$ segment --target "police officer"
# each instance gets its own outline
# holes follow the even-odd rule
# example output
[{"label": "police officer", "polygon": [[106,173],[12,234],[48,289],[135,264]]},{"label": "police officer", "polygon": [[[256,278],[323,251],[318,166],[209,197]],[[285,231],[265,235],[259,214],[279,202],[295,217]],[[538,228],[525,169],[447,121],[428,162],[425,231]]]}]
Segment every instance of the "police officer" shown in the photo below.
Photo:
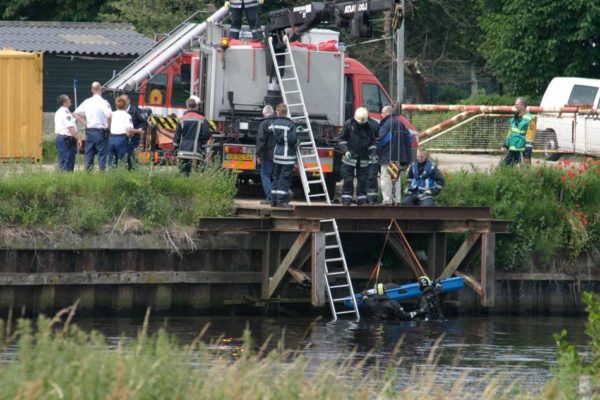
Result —
[{"label": "police officer", "polygon": [[240,30],[242,25],[242,14],[245,10],[246,17],[254,40],[260,40],[261,36],[258,27],[258,6],[263,4],[265,0],[228,0],[230,1],[225,3],[229,5],[232,19],[230,29],[230,37],[233,39],[239,39]]},{"label": "police officer", "polygon": [[127,105],[126,111],[131,117],[133,126],[137,132],[128,138],[128,150],[127,159],[128,169],[133,169],[137,158],[137,150],[139,146],[141,135],[146,131],[148,124],[147,117],[145,117],[140,109],[136,105],[132,104],[128,94],[123,94],[121,97],[126,101]]},{"label": "police officer", "polygon": [[271,199],[272,177],[274,165],[273,162],[273,155],[275,144],[275,139],[273,131],[270,128],[275,118],[275,113],[271,105],[265,105],[262,111],[263,119],[258,127],[256,143],[256,148],[257,160],[261,166],[261,179],[266,199],[267,204],[271,204]]},{"label": "police officer", "polygon": [[58,97],[57,101],[59,108],[55,113],[54,120],[55,126],[56,142],[59,158],[59,170],[66,171],[72,172],[74,169],[76,153],[81,144],[76,127],[75,119],[70,113],[69,108],[72,104],[68,95],[63,94]]},{"label": "police officer", "polygon": [[434,206],[434,197],[440,193],[445,183],[443,176],[435,164],[427,158],[427,150],[421,147],[417,151],[417,160],[413,162],[408,171],[406,195],[400,205],[409,205]]},{"label": "police officer", "polygon": [[98,155],[99,170],[103,170],[106,168],[107,146],[107,137],[106,133],[110,125],[110,119],[112,115],[112,111],[109,104],[102,96],[102,85],[98,82],[93,82],[91,89],[93,95],[80,104],[73,113],[75,117],[86,126],[85,161],[86,168],[91,171],[93,169],[95,156]]},{"label": "police officer", "polygon": [[297,159],[296,150],[297,138],[296,127],[293,121],[287,117],[288,113],[287,104],[281,103],[275,107],[277,118],[273,120],[270,126],[275,138],[275,143],[273,159],[274,165],[272,186],[271,193],[271,205],[274,207],[289,207],[289,191],[291,184],[293,169]]},{"label": "police officer", "polygon": [[422,317],[426,320],[443,320],[444,316],[442,310],[442,303],[440,298],[442,286],[438,282],[433,282],[426,276],[422,276],[417,279],[421,293],[417,301],[415,311],[413,311],[416,317]]},{"label": "police officer", "polygon": [[354,178],[355,172],[357,177],[357,205],[363,205],[367,204],[367,186],[369,167],[369,163],[374,161],[376,154],[375,136],[372,125],[368,123],[368,111],[363,107],[359,107],[355,112],[354,117],[346,121],[343,128],[342,133],[338,141],[339,148],[342,154],[341,177],[343,178],[342,195],[342,205],[351,205],[353,197],[354,185]]},{"label": "police officer", "polygon": [[177,154],[180,171],[184,175],[189,176],[194,165],[197,166],[204,160],[204,147],[211,136],[208,122],[203,115],[197,112],[199,106],[194,98],[189,98],[186,102],[187,111],[180,118],[177,125],[173,141],[174,150]]}]

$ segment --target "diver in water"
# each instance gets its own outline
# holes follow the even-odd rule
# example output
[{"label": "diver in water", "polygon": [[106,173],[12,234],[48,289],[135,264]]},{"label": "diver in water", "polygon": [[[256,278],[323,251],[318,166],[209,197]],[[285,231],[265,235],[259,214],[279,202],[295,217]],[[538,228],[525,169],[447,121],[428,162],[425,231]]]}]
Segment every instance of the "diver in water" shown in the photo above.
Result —
[{"label": "diver in water", "polygon": [[416,314],[416,312],[406,312],[398,302],[389,298],[385,293],[385,289],[383,284],[379,282],[374,289],[367,290],[364,294],[363,299],[363,306],[361,310],[364,315],[375,319],[388,320],[400,319],[403,320],[411,320]]},{"label": "diver in water", "polygon": [[442,302],[440,297],[442,288],[441,284],[435,281],[432,283],[430,279],[426,276],[422,276],[418,278],[418,282],[421,293],[417,301],[415,311],[412,312],[418,317],[423,317],[424,320],[445,320],[442,310]]}]

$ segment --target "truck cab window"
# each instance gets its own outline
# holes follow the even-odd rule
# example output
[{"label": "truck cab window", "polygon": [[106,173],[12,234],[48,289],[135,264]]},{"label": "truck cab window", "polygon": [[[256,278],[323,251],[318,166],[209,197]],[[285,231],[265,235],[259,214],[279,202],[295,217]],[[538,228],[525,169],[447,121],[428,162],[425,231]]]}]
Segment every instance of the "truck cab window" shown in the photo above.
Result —
[{"label": "truck cab window", "polygon": [[354,113],[354,97],[353,82],[351,77],[347,76],[345,78],[345,105],[344,112],[345,114],[343,119],[344,121],[352,117]]},{"label": "truck cab window", "polygon": [[173,76],[172,89],[172,95],[171,102],[173,106],[178,107],[185,107],[185,102],[189,97],[189,93],[187,89],[189,88],[189,81],[186,85],[182,80],[180,75]]},{"label": "truck cab window", "polygon": [[362,87],[363,100],[363,104],[367,107],[368,111],[372,112],[379,113],[384,106],[391,104],[389,100],[383,91],[378,85],[374,84],[363,84]]},{"label": "truck cab window", "polygon": [[598,91],[597,87],[586,86],[582,85],[574,85],[573,89],[569,98],[568,103],[569,105],[582,104],[588,104],[593,105]]},{"label": "truck cab window", "polygon": [[159,74],[154,77],[147,83],[146,92],[146,103],[150,105],[163,105],[166,103],[167,85],[167,75],[163,74]]}]

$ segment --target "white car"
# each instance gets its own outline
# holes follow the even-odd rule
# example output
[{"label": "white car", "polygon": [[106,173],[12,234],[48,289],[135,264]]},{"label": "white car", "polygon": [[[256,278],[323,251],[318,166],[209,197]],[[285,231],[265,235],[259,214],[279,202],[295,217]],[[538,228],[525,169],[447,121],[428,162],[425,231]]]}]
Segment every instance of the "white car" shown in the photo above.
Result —
[{"label": "white car", "polygon": [[[540,145],[546,150],[545,157],[550,160],[556,160],[561,157],[561,152],[581,154],[600,155],[600,119],[596,116],[578,115],[575,119],[572,114],[558,115],[560,114],[539,114],[537,121],[537,133],[536,145]],[[557,77],[550,82],[543,96],[540,106],[544,108],[557,108],[576,105],[580,106],[584,105],[599,109],[600,103],[600,79],[592,79],[569,77]]]}]

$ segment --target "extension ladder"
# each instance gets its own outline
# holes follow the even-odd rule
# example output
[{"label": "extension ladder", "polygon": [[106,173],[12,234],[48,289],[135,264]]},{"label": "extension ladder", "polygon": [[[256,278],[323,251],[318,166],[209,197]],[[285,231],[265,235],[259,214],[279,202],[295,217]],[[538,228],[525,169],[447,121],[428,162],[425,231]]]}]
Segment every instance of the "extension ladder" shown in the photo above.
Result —
[{"label": "extension ladder", "polygon": [[[304,124],[307,128],[302,132],[307,134],[307,138],[300,139],[297,150],[298,158],[298,166],[307,204],[311,204],[314,199],[323,198],[327,205],[331,205],[331,200],[329,196],[314,137],[299,80],[288,36],[283,36],[283,51],[275,50],[272,36],[268,40],[270,49],[282,97],[288,108],[288,116],[297,124]],[[325,280],[331,309],[334,320],[340,315],[354,313],[358,321],[360,316],[346,261],[336,221],[332,219],[320,220],[325,236]],[[335,304],[344,302],[346,300],[351,300],[353,306],[351,310],[345,309],[338,311]],[[321,192],[317,193],[313,189],[321,188]]]}]

